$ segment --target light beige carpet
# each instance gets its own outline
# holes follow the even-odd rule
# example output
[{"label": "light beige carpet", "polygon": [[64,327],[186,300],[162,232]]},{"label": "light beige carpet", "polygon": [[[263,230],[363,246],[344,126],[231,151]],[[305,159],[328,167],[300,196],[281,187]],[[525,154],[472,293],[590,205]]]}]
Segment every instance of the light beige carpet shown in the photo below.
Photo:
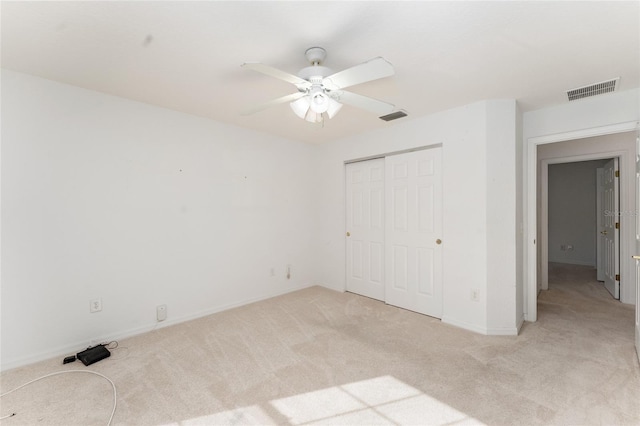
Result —
[{"label": "light beige carpet", "polygon": [[[612,300],[591,268],[562,265],[552,265],[550,289],[539,296],[539,322],[526,324],[518,337],[487,337],[445,325],[434,319],[386,305],[361,296],[314,287],[122,341],[110,358],[86,368],[78,362],[64,366],[56,359],[5,372],[1,377],[2,392],[42,375],[60,370],[91,369],[111,378],[117,387],[118,403],[113,424],[144,425],[241,424],[448,424],[527,425],[640,424],[640,371],[633,344],[633,308]],[[0,426],[29,425],[98,425],[107,423],[112,405],[112,386],[101,377],[84,374],[67,374],[49,378],[2,398],[1,416],[15,411],[18,415],[1,421]]]}]

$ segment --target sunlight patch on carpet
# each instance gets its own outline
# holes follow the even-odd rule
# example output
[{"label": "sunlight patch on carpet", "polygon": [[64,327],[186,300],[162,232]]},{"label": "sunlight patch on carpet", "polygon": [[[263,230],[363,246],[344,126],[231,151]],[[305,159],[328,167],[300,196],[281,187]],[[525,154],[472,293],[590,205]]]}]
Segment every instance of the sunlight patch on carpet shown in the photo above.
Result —
[{"label": "sunlight patch on carpet", "polygon": [[391,376],[384,376],[376,378],[306,393],[272,401],[272,406],[285,416],[293,425],[308,424],[422,424],[439,425],[466,424],[483,425],[483,423],[418,390]]},{"label": "sunlight patch on carpet", "polygon": [[323,389],[270,401],[270,406],[262,407],[258,404],[234,409],[182,421],[171,425],[187,426],[208,425],[275,425],[282,422],[273,419],[268,413],[274,409],[283,416],[293,425],[317,425],[322,424],[347,425],[387,425],[410,424],[449,425],[484,425],[484,423],[454,408],[391,376],[383,376],[375,378]]}]

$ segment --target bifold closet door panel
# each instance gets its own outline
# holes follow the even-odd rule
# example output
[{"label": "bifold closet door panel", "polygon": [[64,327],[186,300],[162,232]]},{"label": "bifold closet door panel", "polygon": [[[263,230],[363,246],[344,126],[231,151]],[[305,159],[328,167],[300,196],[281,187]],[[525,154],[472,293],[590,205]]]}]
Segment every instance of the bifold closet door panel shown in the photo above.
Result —
[{"label": "bifold closet door panel", "polygon": [[385,163],[383,158],[347,164],[346,169],[346,285],[347,291],[384,301],[384,229],[385,225],[384,216],[385,206],[384,193],[384,175]]},{"label": "bifold closet door panel", "polygon": [[439,318],[442,316],[442,192],[441,147],[385,157],[385,197],[386,201],[385,252],[385,301],[389,304]]}]

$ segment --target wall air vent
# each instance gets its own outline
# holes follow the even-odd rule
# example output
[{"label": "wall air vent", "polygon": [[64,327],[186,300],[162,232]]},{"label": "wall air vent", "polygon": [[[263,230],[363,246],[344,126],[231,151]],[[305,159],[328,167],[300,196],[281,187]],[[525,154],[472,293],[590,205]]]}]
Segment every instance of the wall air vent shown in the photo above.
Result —
[{"label": "wall air vent", "polygon": [[568,100],[573,101],[587,97],[613,92],[617,89],[617,84],[619,80],[619,77],[614,79],[593,84],[573,89],[567,91]]},{"label": "wall air vent", "polygon": [[407,116],[407,114],[404,110],[400,110],[383,116],[378,117],[385,121],[390,121],[401,118]]}]

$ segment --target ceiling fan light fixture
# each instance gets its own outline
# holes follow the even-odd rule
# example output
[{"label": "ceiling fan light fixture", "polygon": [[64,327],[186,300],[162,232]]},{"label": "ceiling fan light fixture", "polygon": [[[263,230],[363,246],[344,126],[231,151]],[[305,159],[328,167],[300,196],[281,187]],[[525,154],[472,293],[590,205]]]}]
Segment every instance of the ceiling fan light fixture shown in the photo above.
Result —
[{"label": "ceiling fan light fixture", "polygon": [[331,98],[329,98],[327,111],[326,111],[329,118],[333,118],[342,107],[342,104]]},{"label": "ceiling fan light fixture", "polygon": [[291,108],[298,117],[305,119],[306,114],[309,109],[309,100],[307,96],[304,96],[295,101],[290,103]]},{"label": "ceiling fan light fixture", "polygon": [[312,110],[314,109],[309,109],[305,117],[305,120],[310,122],[313,123],[319,123],[323,122],[323,120],[322,113],[317,113]]},{"label": "ceiling fan light fixture", "polygon": [[317,91],[314,91],[309,95],[310,99],[310,108],[315,112],[319,114],[326,112],[329,107],[329,98],[321,89]]}]

